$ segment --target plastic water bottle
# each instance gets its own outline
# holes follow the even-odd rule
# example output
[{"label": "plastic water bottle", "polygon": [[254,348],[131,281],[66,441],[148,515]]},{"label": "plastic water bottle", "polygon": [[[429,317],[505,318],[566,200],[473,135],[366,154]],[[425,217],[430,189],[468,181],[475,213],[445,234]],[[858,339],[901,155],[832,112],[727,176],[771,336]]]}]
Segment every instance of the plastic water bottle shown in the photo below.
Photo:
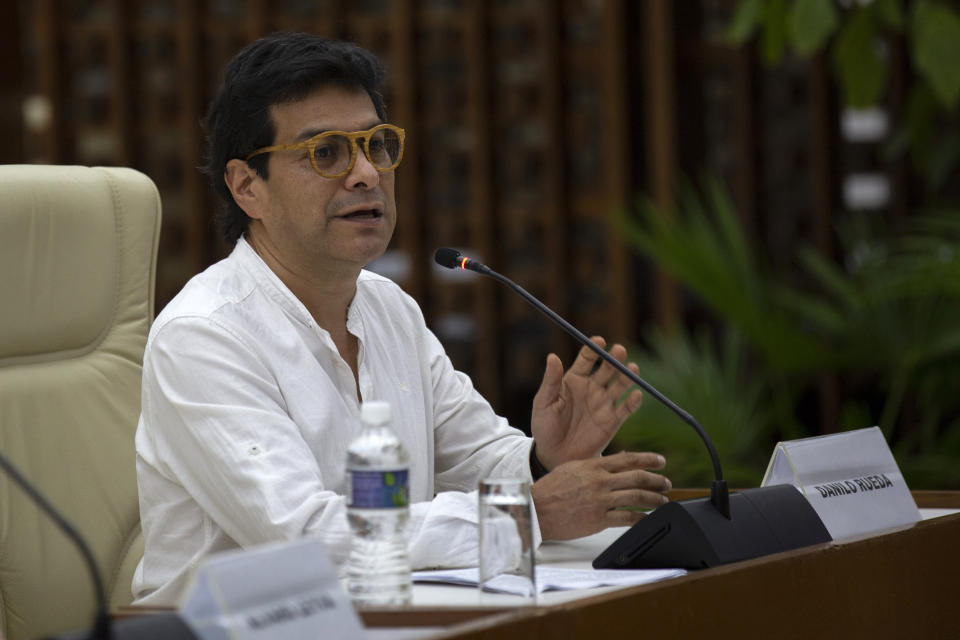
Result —
[{"label": "plastic water bottle", "polygon": [[356,604],[380,606],[406,605],[411,602],[411,571],[406,549],[405,528],[408,518],[408,455],[391,427],[391,408],[387,402],[369,401],[361,405],[362,431],[348,447],[346,470],[348,479],[348,518],[354,536],[347,569],[347,588],[350,596]]}]

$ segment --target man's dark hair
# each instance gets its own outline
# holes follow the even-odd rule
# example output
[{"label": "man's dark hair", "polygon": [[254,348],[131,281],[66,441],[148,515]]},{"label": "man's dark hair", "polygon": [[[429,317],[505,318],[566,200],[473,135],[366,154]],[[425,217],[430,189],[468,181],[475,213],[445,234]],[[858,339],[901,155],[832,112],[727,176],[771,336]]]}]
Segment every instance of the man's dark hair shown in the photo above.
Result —
[{"label": "man's dark hair", "polygon": [[[225,166],[233,158],[242,159],[257,149],[274,144],[275,127],[269,113],[270,106],[303,99],[316,90],[329,86],[365,90],[370,97],[379,118],[386,122],[386,110],[380,89],[384,76],[383,66],[371,53],[351,43],[333,41],[307,33],[275,33],[262,38],[244,48],[226,66],[223,82],[206,115],[207,150],[206,163],[202,169],[227,206],[216,216],[226,241],[232,245],[246,232],[250,219],[234,200],[224,181]],[[268,178],[268,153],[253,158],[247,163],[264,179]]]}]

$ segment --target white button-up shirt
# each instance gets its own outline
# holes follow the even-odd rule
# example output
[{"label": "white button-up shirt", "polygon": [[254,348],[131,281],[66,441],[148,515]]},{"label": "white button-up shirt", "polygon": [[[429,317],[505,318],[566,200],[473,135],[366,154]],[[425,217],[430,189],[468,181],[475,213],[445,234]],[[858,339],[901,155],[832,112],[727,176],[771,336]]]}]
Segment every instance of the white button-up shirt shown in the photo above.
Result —
[{"label": "white button-up shirt", "polygon": [[[133,592],[138,604],[175,604],[192,570],[208,553],[310,535],[322,538],[335,562],[342,563],[351,548],[344,493],[346,449],[360,428],[357,382],[328,333],[241,237],[232,255],[193,278],[159,315],[151,329],[144,358],[141,416],[136,436],[137,468],[145,552],[134,577]],[[348,312],[347,329],[359,339],[358,377],[362,399],[389,401],[393,412],[392,426],[410,454],[409,490],[411,503],[408,547],[413,568],[475,565],[477,556],[477,481],[486,476],[530,478],[529,453],[531,440],[505,422],[473,388],[468,377],[455,371],[438,340],[426,327],[419,306],[392,281],[363,270]]]}]

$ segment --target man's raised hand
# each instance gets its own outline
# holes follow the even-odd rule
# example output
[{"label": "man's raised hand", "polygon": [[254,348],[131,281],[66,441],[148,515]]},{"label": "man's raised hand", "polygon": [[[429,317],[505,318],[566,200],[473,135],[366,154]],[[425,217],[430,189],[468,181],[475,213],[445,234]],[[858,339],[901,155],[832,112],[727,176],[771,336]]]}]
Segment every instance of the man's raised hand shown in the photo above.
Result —
[{"label": "man's raised hand", "polygon": [[[533,402],[531,430],[537,445],[536,456],[547,469],[552,469],[565,462],[599,456],[627,417],[640,407],[643,394],[637,389],[620,401],[632,382],[604,360],[597,368],[598,355],[584,345],[569,369],[564,373],[560,358],[554,354],[548,355],[543,380]],[[626,360],[626,348],[616,343],[609,351],[614,358],[622,363]],[[593,337],[592,341],[603,349],[606,343],[602,337]],[[638,367],[631,362],[628,366],[631,371],[638,372]]]}]

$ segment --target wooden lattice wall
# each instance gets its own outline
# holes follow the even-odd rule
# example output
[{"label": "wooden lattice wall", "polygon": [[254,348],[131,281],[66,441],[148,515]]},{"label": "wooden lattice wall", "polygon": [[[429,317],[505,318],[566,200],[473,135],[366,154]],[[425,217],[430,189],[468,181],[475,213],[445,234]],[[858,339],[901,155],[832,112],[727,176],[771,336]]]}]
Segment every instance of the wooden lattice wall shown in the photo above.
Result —
[{"label": "wooden lattice wall", "polygon": [[[620,341],[637,341],[643,324],[700,320],[698,305],[629,252],[609,215],[642,191],[663,204],[671,199],[681,171],[692,176],[707,168],[726,179],[749,235],[775,260],[789,258],[793,246],[803,241],[836,258],[834,218],[842,207],[840,180],[870,153],[846,153],[837,125],[840,109],[823,59],[795,60],[774,72],[764,71],[751,48],[734,49],[722,42],[734,0],[222,0],[22,0],[4,4],[0,49],[8,63],[0,75],[0,114],[9,133],[0,137],[0,157],[3,161],[127,165],[143,170],[159,185],[164,210],[157,288],[160,309],[192,275],[227,253],[211,221],[217,203],[197,170],[203,150],[200,121],[227,60],[241,47],[271,30],[302,30],[358,42],[382,58],[389,72],[387,99],[391,120],[408,130],[408,148],[398,176],[399,223],[389,255],[374,265],[416,297],[457,366],[471,375],[477,387],[517,424],[524,424],[548,350],[569,359],[576,350],[570,339],[494,282],[433,268],[432,250],[445,245],[466,249],[514,279],[584,330]],[[837,386],[825,379],[819,400],[821,427],[827,430],[836,420]],[[892,170],[894,215],[909,206],[902,166]],[[14,118],[22,101],[23,120]]]}]

